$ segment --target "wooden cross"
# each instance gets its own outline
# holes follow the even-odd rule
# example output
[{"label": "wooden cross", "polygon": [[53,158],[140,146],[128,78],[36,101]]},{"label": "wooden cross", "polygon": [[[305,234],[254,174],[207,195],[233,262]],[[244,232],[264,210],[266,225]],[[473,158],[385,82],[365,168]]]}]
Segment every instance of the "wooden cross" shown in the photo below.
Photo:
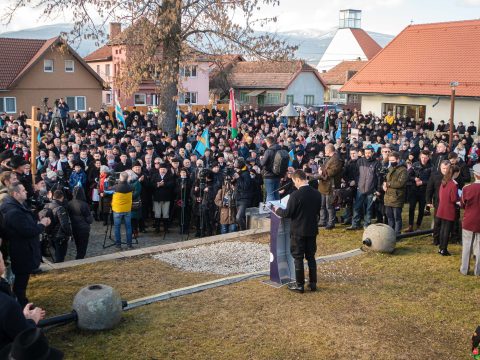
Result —
[{"label": "wooden cross", "polygon": [[38,149],[37,128],[40,128],[40,121],[37,120],[38,114],[38,110],[36,106],[32,106],[31,119],[26,119],[26,124],[31,127],[31,148],[30,146],[31,154],[31,167],[32,183],[35,184],[35,179],[37,171],[36,165],[37,149]]}]

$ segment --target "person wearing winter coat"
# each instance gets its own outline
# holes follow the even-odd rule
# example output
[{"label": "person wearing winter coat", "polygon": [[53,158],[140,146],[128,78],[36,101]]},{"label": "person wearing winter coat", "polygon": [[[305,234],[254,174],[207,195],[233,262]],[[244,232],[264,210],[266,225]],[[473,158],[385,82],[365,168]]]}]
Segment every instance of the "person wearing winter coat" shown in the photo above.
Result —
[{"label": "person wearing winter coat", "polygon": [[74,242],[76,246],[76,259],[84,259],[86,254],[89,240],[90,226],[92,224],[93,220],[86,198],[85,193],[82,187],[76,186],[73,191],[73,199],[69,202],[67,207],[71,222]]},{"label": "person wearing winter coat", "polygon": [[221,234],[224,234],[237,231],[236,218],[236,210],[234,194],[234,190],[231,184],[227,181],[217,193],[215,199],[215,204],[219,209],[220,214],[219,218],[220,228]]},{"label": "person wearing winter coat", "polygon": [[439,190],[438,199],[439,197],[439,203],[436,216],[440,220],[439,243],[439,253],[443,256],[451,256],[447,249],[451,231],[456,217],[456,204],[459,200],[458,195],[458,188],[457,183],[453,180],[454,174],[459,169],[454,166],[450,166],[443,177]]},{"label": "person wearing winter coat", "polygon": [[4,229],[3,234],[9,245],[9,252],[12,266],[12,270],[15,276],[15,280],[13,286],[13,291],[22,307],[25,307],[28,303],[26,292],[30,276],[40,265],[41,258],[40,243],[39,237],[50,223],[50,219],[45,217],[37,221],[32,211],[24,205],[27,198],[27,193],[23,185],[17,182],[10,185],[8,191],[9,195],[0,206],[0,211],[3,218]]},{"label": "person wearing winter coat", "polygon": [[85,171],[84,171],[79,163],[75,163],[74,167],[74,171],[71,174],[69,180],[69,184],[71,191],[75,186],[79,185],[85,188],[86,184],[87,177]]},{"label": "person wearing winter coat", "polygon": [[166,163],[163,163],[157,172],[153,173],[151,179],[151,184],[153,189],[153,205],[155,221],[155,230],[158,234],[160,231],[160,221],[163,221],[165,234],[168,230],[169,213],[170,207],[170,202],[173,200],[175,184],[173,177],[169,171]]},{"label": "person wearing winter coat", "polygon": [[47,227],[46,232],[50,237],[53,243],[55,250],[55,263],[64,262],[68,247],[68,241],[72,233],[72,229],[69,216],[67,210],[64,206],[64,193],[60,190],[54,190],[52,202],[46,204],[42,212],[51,219],[51,224]]},{"label": "person wearing winter coat", "polygon": [[383,188],[385,192],[384,199],[385,210],[388,221],[388,225],[394,229],[397,235],[400,234],[402,227],[402,210],[405,200],[406,185],[408,178],[408,173],[405,165],[399,163],[400,159],[400,153],[394,152],[389,155],[389,160],[390,166],[383,185]]},{"label": "person wearing winter coat", "polygon": [[246,209],[251,205],[253,198],[253,185],[254,185],[244,160],[243,158],[238,158],[235,162],[235,168],[236,172],[233,177],[234,178],[236,207],[237,211],[236,216],[236,222],[238,225],[240,230],[246,230]]}]

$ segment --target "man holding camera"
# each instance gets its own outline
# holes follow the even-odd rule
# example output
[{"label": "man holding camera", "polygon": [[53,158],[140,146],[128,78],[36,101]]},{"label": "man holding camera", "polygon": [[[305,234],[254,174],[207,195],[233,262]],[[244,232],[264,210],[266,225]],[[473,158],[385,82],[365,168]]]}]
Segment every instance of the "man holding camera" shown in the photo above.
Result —
[{"label": "man holding camera", "polygon": [[64,262],[68,247],[68,241],[72,234],[72,230],[69,216],[67,211],[63,204],[64,198],[64,193],[60,190],[55,190],[53,194],[52,202],[46,204],[42,212],[47,217],[50,219],[51,223],[46,229],[47,234],[51,240],[55,250],[55,263]]},{"label": "man holding camera", "polygon": [[238,225],[240,230],[246,230],[246,209],[250,206],[252,202],[254,185],[244,159],[239,157],[235,162],[235,173],[233,176],[233,182],[235,186],[235,195],[237,211],[236,216],[236,221]]},{"label": "man holding camera", "polygon": [[318,170],[318,175],[313,177],[319,181],[318,189],[321,195],[320,226],[324,226],[326,230],[332,230],[335,226],[335,208],[333,204],[334,189],[340,186],[341,175],[343,168],[343,163],[336,152],[333,144],[327,144],[325,147],[325,154],[328,159],[324,166],[320,166]]}]

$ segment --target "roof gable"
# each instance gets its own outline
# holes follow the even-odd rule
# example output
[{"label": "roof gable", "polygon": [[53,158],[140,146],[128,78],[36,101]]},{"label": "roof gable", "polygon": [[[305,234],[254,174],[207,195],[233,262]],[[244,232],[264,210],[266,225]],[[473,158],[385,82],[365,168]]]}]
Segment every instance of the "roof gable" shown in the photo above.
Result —
[{"label": "roof gable", "polygon": [[480,96],[480,69],[477,62],[480,57],[480,20],[464,21],[417,25],[411,25],[406,28],[379,53],[340,90],[347,92],[432,95],[449,95],[451,90],[449,85],[451,81],[457,81],[461,84],[457,88],[457,96]]},{"label": "roof gable", "polygon": [[111,61],[112,59],[112,47],[108,45],[104,45],[91,53],[84,57],[85,62],[106,61]]},{"label": "roof gable", "polygon": [[357,72],[363,68],[367,63],[367,61],[356,60],[358,61],[344,61],[340,63],[325,73],[321,73],[320,75],[324,81],[328,85],[339,85],[343,84],[347,82],[347,76],[349,71]]},{"label": "roof gable", "polygon": [[0,38],[0,89],[7,89],[10,85],[25,68],[47,41],[46,40],[24,39],[4,38]]},{"label": "roof gable", "polygon": [[295,79],[301,72],[313,72],[325,88],[325,84],[315,69],[303,61],[242,61],[237,62],[228,76],[229,81],[234,88],[282,89],[286,89]]},{"label": "roof gable", "polygon": [[81,56],[77,53],[60,37],[56,37],[45,41],[42,45],[32,57],[29,60],[24,66],[16,75],[13,80],[9,83],[5,89],[14,87],[20,80],[24,76],[25,76],[33,65],[38,62],[46,51],[50,48],[55,45],[60,44],[67,46],[69,52],[90,74],[104,87],[103,79],[83,60]]}]

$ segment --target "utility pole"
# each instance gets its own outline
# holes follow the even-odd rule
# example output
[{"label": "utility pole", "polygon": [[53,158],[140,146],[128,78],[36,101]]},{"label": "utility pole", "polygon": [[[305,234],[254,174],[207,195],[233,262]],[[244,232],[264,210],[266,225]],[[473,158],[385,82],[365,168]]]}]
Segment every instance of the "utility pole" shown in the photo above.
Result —
[{"label": "utility pole", "polygon": [[453,82],[450,82],[451,90],[451,106],[450,110],[449,131],[449,152],[453,151],[452,146],[453,136],[454,120],[455,100],[456,91],[456,87],[459,86],[459,82],[455,81],[451,81]]}]

